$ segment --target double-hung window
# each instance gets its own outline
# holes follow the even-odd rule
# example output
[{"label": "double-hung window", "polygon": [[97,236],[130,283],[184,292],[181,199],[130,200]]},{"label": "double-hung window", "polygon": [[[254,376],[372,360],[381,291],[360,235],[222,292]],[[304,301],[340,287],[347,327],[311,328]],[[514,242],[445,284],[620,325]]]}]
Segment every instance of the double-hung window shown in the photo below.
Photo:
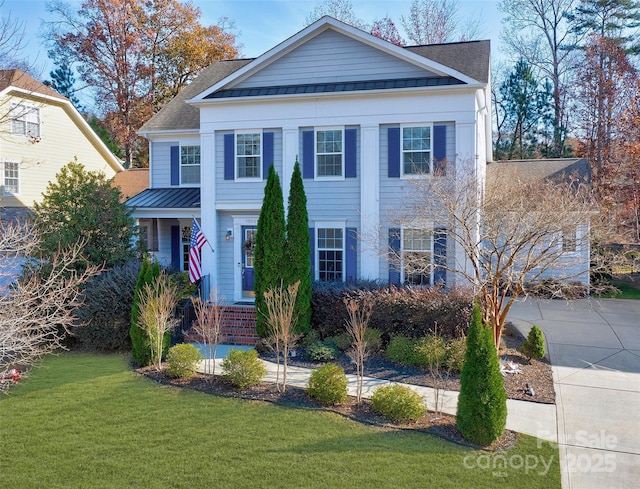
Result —
[{"label": "double-hung window", "polygon": [[562,251],[566,253],[572,253],[577,251],[577,227],[568,227],[563,230],[561,239],[562,241]]},{"label": "double-hung window", "polygon": [[262,179],[261,170],[262,172],[262,132],[237,132],[235,136],[236,164],[236,178],[245,179]]},{"label": "double-hung window", "polygon": [[327,228],[317,228],[317,278],[321,281],[342,281],[344,278],[344,258],[345,254],[344,245],[344,228]]},{"label": "double-hung window", "polygon": [[201,159],[200,146],[196,145],[191,146],[181,146],[180,151],[180,166],[181,184],[200,184],[200,169]]},{"label": "double-hung window", "polygon": [[433,234],[431,230],[416,228],[406,228],[402,230],[402,259],[403,283],[410,285],[429,285],[433,284]]},{"label": "double-hung window", "polygon": [[340,178],[344,176],[344,132],[342,128],[337,129],[322,129],[316,130],[316,177],[336,177]]},{"label": "double-hung window", "polygon": [[40,137],[40,111],[38,107],[33,106],[20,103],[21,104],[13,104],[11,111],[11,133],[14,135],[26,136],[36,138]]},{"label": "double-hung window", "polygon": [[20,188],[19,185],[19,162],[4,162],[3,166],[3,170],[2,191],[3,195],[19,195]]},{"label": "double-hung window", "polygon": [[403,126],[401,130],[401,157],[402,175],[414,175],[427,174],[431,173],[432,155],[432,128],[429,124],[425,126]]}]

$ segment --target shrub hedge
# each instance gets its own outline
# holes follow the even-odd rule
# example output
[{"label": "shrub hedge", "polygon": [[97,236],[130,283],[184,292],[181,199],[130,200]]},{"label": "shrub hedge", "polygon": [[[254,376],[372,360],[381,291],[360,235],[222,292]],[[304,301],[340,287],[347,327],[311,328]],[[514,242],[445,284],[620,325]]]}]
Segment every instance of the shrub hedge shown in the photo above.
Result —
[{"label": "shrub hedge", "polygon": [[376,282],[338,283],[328,283],[314,282],[312,294],[312,327],[317,330],[322,338],[341,335],[345,329],[344,325],[347,318],[347,311],[344,305],[344,299],[357,298],[367,291],[373,293],[376,303],[369,326],[380,331],[383,343],[387,343],[393,336],[403,335],[413,338],[419,338],[434,332],[436,323],[439,334],[447,339],[461,336],[467,332],[472,310],[472,292],[465,288],[445,289],[441,287],[419,288],[402,288],[380,284]]}]

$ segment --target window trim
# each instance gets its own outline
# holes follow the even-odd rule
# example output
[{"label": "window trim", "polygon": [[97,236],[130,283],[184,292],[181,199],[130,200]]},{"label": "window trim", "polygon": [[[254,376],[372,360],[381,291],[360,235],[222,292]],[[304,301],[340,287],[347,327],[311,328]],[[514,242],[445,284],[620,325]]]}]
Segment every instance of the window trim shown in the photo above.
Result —
[{"label": "window trim", "polygon": [[340,250],[342,253],[342,269],[340,281],[344,282],[346,279],[346,220],[341,220],[337,221],[315,221],[314,226],[315,230],[314,235],[315,244],[314,242],[314,280],[320,281],[320,250],[338,250],[338,248],[320,248],[319,243],[319,234],[321,229],[340,229],[342,232],[342,247]]},{"label": "window trim", "polygon": [[[32,138],[38,140],[42,137],[42,128],[41,111],[39,106],[22,101],[18,102],[12,102],[10,114],[11,134],[13,136],[28,138]],[[35,113],[38,131],[37,135],[30,135],[28,129],[28,124],[34,124],[34,122],[28,122],[28,115]],[[14,132],[14,121],[20,121],[24,122],[24,132]]]},{"label": "window trim", "polygon": [[[400,283],[404,285],[413,286],[430,286],[434,285],[435,277],[435,230],[433,225],[409,225],[401,227],[400,232],[400,253],[401,257],[400,276]],[[405,252],[416,252],[429,253],[430,257],[429,284],[410,284],[406,283],[405,263]],[[408,230],[412,230],[425,231],[430,233],[430,248],[428,251],[424,250],[406,250],[405,246],[405,232]]]},{"label": "window trim", "polygon": [[[263,130],[259,129],[248,129],[246,130],[238,130],[234,131],[234,180],[238,180],[244,182],[263,182],[263,168],[264,146]],[[238,155],[238,135],[247,135],[245,134],[259,135],[259,149],[258,176],[254,177],[243,177],[239,176],[239,157],[255,156],[257,155]]]},{"label": "window trim", "polygon": [[[575,254],[579,252],[578,245],[579,236],[578,235],[578,225],[573,225],[575,226],[571,226],[571,229],[562,229],[560,237],[560,245],[563,255],[571,255]],[[567,236],[569,231],[572,233],[572,239],[565,240],[565,236]],[[571,246],[566,249],[565,244],[571,244]]]},{"label": "window trim", "polygon": [[[313,149],[314,153],[314,180],[329,181],[341,181],[345,180],[345,126],[329,126],[327,127],[314,127],[314,145]],[[341,135],[341,175],[319,175],[318,160],[319,156],[323,155],[338,154],[336,153],[326,153],[318,154],[318,132],[328,132],[330,131],[340,131]]]},{"label": "window trim", "polygon": [[[428,178],[432,177],[434,165],[434,124],[432,123],[422,123],[400,124],[400,140],[399,145],[400,157],[400,178],[403,179]],[[430,137],[429,162],[429,171],[426,173],[405,173],[404,156],[405,152],[403,148],[404,134],[404,129],[411,128],[426,128],[429,127]]]},{"label": "window trim", "polygon": [[[201,170],[202,161],[201,144],[185,144],[179,146],[179,153],[178,160],[180,176],[180,186],[199,186],[201,183],[201,175],[200,168]],[[199,150],[199,162],[197,165],[193,164],[183,164],[182,160],[183,152],[183,148],[192,148],[196,146]],[[193,182],[185,183],[183,180],[183,167],[186,166],[191,167],[198,166],[198,182]]]},{"label": "window trim", "polygon": [[[6,160],[2,162],[2,196],[20,196],[21,184],[21,173],[20,162],[15,160]],[[17,173],[17,178],[16,176],[17,184],[17,191],[15,192],[8,191],[6,188],[6,180],[7,176],[6,174],[7,168],[7,164],[16,165]]]}]

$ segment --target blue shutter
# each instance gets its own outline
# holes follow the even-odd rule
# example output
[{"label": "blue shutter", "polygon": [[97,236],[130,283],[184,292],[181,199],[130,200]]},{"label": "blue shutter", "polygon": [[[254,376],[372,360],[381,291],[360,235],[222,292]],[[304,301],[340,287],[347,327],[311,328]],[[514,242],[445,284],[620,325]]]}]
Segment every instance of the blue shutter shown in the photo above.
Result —
[{"label": "blue shutter", "polygon": [[346,228],[346,241],[345,239],[346,256],[345,269],[346,273],[345,277],[346,281],[357,281],[357,228]]},{"label": "blue shutter", "polygon": [[445,176],[446,172],[446,126],[442,125],[434,125],[433,150],[434,174],[437,175]]},{"label": "blue shutter", "polygon": [[262,171],[263,175],[263,179],[267,179],[268,175],[269,167],[275,164],[274,159],[274,132],[263,132],[263,167]]},{"label": "blue shutter", "polygon": [[181,251],[181,233],[180,226],[171,226],[171,264],[173,269],[177,271],[181,271],[182,252]]},{"label": "blue shutter", "polygon": [[400,177],[400,127],[388,128],[388,178],[396,178]]},{"label": "blue shutter", "polygon": [[179,154],[179,146],[170,146],[170,164],[171,168],[170,170],[171,178],[171,185],[176,186],[180,184],[180,177]]},{"label": "blue shutter", "polygon": [[[400,252],[400,238],[401,230],[398,228],[389,228],[389,248],[391,249],[394,256],[399,256]],[[393,257],[389,264],[389,283],[395,285],[400,285],[400,271],[399,267],[397,263],[396,264]]]},{"label": "blue shutter", "polygon": [[311,266],[311,273],[312,281],[316,280],[315,279],[315,229],[311,227],[309,229],[310,242],[311,258],[310,256]]},{"label": "blue shutter", "polygon": [[446,241],[447,241],[445,228],[436,228],[434,231],[434,263],[435,267],[434,272],[434,284],[439,284],[446,285]]},{"label": "blue shutter", "polygon": [[345,129],[345,178],[356,178],[357,151],[357,129]]},{"label": "blue shutter", "polygon": [[314,159],[315,155],[314,144],[314,131],[303,131],[302,133],[303,153],[302,151],[303,167],[303,178],[314,178]]},{"label": "blue shutter", "polygon": [[235,170],[235,139],[234,134],[224,134],[224,180],[234,180]]}]

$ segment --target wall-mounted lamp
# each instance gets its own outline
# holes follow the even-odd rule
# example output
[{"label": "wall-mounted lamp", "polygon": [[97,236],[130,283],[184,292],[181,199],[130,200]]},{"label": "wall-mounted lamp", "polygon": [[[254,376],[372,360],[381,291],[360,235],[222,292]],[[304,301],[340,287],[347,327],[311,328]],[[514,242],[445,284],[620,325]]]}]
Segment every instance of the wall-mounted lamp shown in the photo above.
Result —
[{"label": "wall-mounted lamp", "polygon": [[233,236],[233,232],[232,229],[227,229],[226,237],[225,235],[226,240],[231,240]]}]

